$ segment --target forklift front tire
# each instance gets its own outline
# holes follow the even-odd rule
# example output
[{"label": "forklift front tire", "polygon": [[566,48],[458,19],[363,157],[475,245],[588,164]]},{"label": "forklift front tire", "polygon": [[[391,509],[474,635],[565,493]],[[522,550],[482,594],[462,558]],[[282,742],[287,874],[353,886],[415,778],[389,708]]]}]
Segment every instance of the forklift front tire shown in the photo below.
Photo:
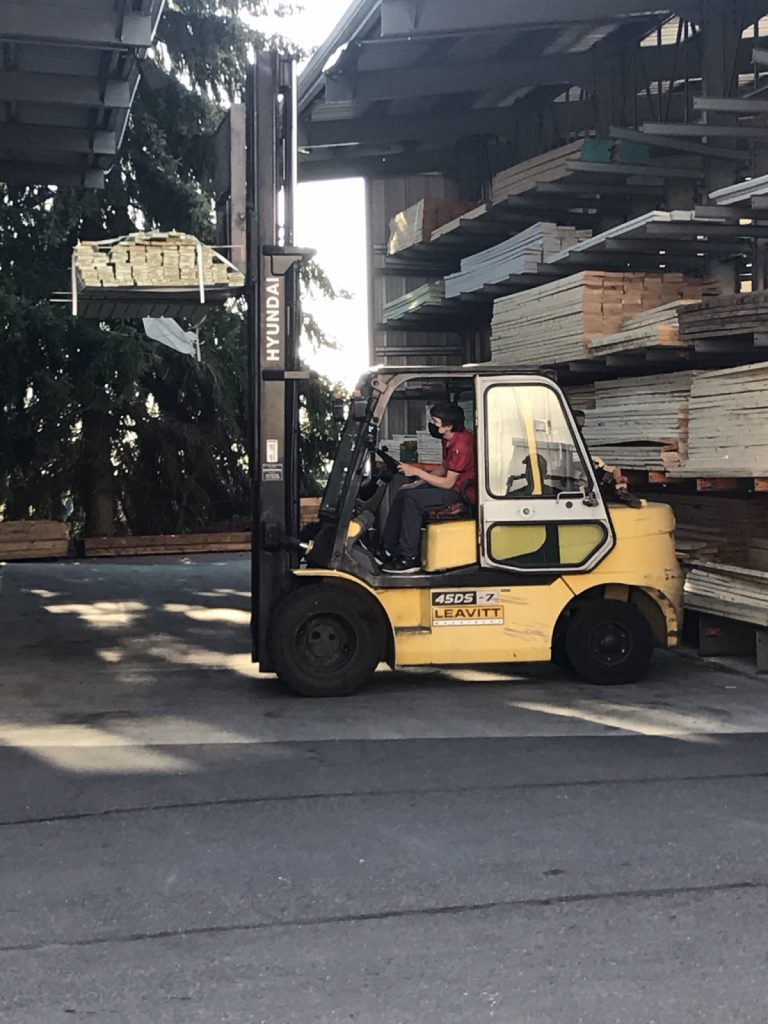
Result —
[{"label": "forklift front tire", "polygon": [[614,600],[594,600],[575,610],[568,624],[565,646],[572,667],[578,676],[589,683],[602,686],[625,685],[637,682],[645,676],[652,657],[654,646],[653,632],[647,620],[634,605]]},{"label": "forklift front tire", "polygon": [[384,655],[384,634],[383,625],[377,611],[348,588],[334,585],[313,584],[296,589],[278,607],[273,618],[272,639],[272,654],[277,675],[294,693],[306,697],[339,697],[351,695],[367,683]]}]

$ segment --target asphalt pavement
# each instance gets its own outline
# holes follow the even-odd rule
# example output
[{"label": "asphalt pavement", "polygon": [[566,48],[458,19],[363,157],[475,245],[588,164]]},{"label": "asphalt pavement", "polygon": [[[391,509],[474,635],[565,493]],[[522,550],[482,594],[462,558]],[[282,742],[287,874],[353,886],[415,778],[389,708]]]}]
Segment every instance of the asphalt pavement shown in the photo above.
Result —
[{"label": "asphalt pavement", "polygon": [[586,686],[549,667],[379,674],[367,691],[345,701],[301,701],[255,670],[248,659],[248,566],[245,557],[0,567],[0,1022],[52,1024],[74,1021],[165,1024],[336,1024],[602,1024],[763,1023],[768,1016],[764,977],[768,955],[768,681],[680,655],[661,655],[647,683],[610,692]]}]

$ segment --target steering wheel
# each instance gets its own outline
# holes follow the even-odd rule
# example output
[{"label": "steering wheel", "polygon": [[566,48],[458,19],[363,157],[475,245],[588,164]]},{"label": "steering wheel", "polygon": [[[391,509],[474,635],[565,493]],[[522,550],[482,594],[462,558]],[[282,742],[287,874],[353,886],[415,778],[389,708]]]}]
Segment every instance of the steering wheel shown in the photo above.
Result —
[{"label": "steering wheel", "polygon": [[393,475],[399,471],[399,461],[390,456],[387,449],[376,448],[375,452],[383,462],[386,472]]},{"label": "steering wheel", "polygon": [[367,512],[375,515],[383,501],[389,485],[399,469],[399,462],[388,454],[387,450],[376,448],[375,452],[384,465],[384,469],[374,475],[369,483],[362,488],[355,505],[355,515]]}]

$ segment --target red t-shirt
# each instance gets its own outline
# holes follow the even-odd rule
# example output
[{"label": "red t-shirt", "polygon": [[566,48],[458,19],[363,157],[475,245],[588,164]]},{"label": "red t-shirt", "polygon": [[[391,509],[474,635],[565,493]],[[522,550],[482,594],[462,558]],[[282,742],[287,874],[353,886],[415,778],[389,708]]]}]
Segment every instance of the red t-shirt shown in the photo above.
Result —
[{"label": "red t-shirt", "polygon": [[[453,488],[460,493],[462,488],[467,481],[476,481],[476,467],[474,437],[471,432],[465,430],[454,434],[450,440],[443,438],[443,462],[445,469],[449,472],[456,472],[459,474]],[[467,489],[467,498],[473,503],[476,499],[476,491],[473,486]]]}]

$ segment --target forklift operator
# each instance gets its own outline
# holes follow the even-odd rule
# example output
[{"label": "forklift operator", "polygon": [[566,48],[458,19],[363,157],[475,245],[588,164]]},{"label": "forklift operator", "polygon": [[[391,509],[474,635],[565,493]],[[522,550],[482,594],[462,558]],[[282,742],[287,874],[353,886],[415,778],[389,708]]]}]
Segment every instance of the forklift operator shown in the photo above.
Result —
[{"label": "forklift operator", "polygon": [[432,473],[418,466],[400,463],[399,469],[405,476],[417,479],[399,489],[383,531],[382,542],[385,558],[384,570],[388,572],[413,573],[422,570],[419,553],[420,533],[425,512],[445,508],[474,497],[470,487],[476,480],[474,436],[466,430],[463,410],[457,404],[441,403],[431,409],[430,433],[443,441],[443,464]]}]

